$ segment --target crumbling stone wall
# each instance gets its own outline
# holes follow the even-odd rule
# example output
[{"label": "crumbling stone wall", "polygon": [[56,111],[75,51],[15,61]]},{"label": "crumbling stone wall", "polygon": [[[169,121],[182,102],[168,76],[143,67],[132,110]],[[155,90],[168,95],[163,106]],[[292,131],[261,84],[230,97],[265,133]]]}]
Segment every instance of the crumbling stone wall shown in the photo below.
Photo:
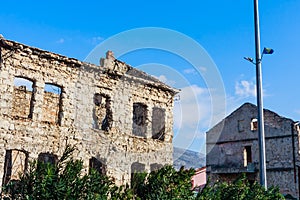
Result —
[{"label": "crumbling stone wall", "polygon": [[[7,45],[1,47],[0,92],[0,177],[4,177],[5,159],[8,150],[13,149],[28,153],[28,160],[47,154],[55,156],[43,160],[53,160],[61,155],[66,143],[75,145],[78,149],[75,156],[83,161],[87,172],[90,167],[98,167],[108,175],[114,177],[117,184],[124,184],[130,182],[131,174],[136,162],[143,165],[145,171],[150,171],[152,166],[161,166],[167,164],[172,164],[172,155],[173,97],[178,91],[160,82],[156,79],[116,59],[110,55],[101,60],[100,66],[82,62],[75,59],[69,58],[11,41],[3,40]],[[133,117],[135,103],[146,105],[144,136],[133,135]],[[160,108],[165,110],[163,139],[152,138],[152,117],[154,108]],[[13,84],[16,77],[23,77],[33,81],[33,89],[31,93],[22,91]],[[45,91],[46,84],[58,85],[61,89],[60,95]],[[101,101],[95,99],[95,95],[100,93]],[[14,117],[19,115],[23,118]]]},{"label": "crumbling stone wall", "polygon": [[[259,166],[259,155],[258,134],[258,130],[251,130],[251,124],[257,116],[257,107],[251,103],[246,103],[239,108],[214,127],[207,132],[206,141],[207,154],[206,159],[208,177],[213,181],[222,180],[231,181],[242,173],[246,173],[251,181],[259,181],[259,176],[258,172]],[[265,131],[266,162],[267,172],[267,180],[268,186],[274,185],[279,187],[282,193],[291,195],[298,197],[299,192],[298,179],[300,162],[299,161],[299,141],[297,129],[293,127],[294,121],[290,119],[282,117],[272,111],[264,109]],[[246,157],[245,152],[246,147],[250,150],[251,162],[245,161]],[[295,157],[293,160],[293,153]]]}]

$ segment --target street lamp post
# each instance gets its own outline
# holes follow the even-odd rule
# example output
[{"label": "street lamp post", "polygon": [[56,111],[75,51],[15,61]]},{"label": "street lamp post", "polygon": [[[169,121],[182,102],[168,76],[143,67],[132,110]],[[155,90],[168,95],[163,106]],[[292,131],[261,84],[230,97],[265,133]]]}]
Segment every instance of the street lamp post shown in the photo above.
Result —
[{"label": "street lamp post", "polygon": [[262,83],[262,77],[261,68],[262,58],[264,54],[271,54],[275,51],[274,50],[270,48],[264,48],[262,54],[260,52],[260,40],[259,19],[258,4],[258,0],[254,0],[254,12],[255,34],[255,50],[256,54],[255,63],[252,57],[245,57],[243,58],[255,65],[256,65],[256,78],[257,100],[258,122],[258,131],[259,153],[259,167],[260,183],[266,190],[267,188],[266,167],[265,141],[264,123],[263,104]]},{"label": "street lamp post", "polygon": [[257,98],[258,120],[258,130],[259,152],[259,166],[260,184],[265,187],[266,190],[267,188],[266,169],[266,165],[265,144],[265,138],[264,125],[263,106],[262,85],[261,61],[260,46],[260,38],[259,21],[258,0],[254,0],[254,14],[255,32],[255,36],[256,64],[256,76]]}]

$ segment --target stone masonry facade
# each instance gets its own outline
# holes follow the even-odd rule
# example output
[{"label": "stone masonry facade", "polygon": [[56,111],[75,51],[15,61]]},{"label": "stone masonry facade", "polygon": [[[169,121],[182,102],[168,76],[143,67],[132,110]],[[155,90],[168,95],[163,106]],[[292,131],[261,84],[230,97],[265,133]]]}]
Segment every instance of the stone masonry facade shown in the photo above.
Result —
[{"label": "stone masonry facade", "polygon": [[85,173],[88,173],[89,168],[95,168],[101,172],[113,177],[118,185],[129,183],[132,173],[140,171],[150,171],[167,164],[172,164],[173,110],[174,96],[178,91],[159,81],[155,78],[124,63],[114,58],[113,54],[109,51],[104,59],[101,59],[99,66],[45,51],[2,38],[0,42],[1,46],[0,75],[0,179],[2,184],[12,180],[18,179],[18,173],[27,169],[29,160],[36,159],[46,162],[54,162],[61,156],[66,144],[76,145],[75,157],[82,160],[85,168]]},{"label": "stone masonry facade", "polygon": [[[207,132],[206,138],[207,158],[206,156],[207,171],[207,175],[213,183],[218,180],[229,181],[233,181],[243,173],[245,173],[250,181],[259,181],[259,149],[258,145],[257,116],[257,107],[249,103],[245,103],[222,121]],[[264,109],[266,158],[267,182],[268,186],[278,186],[283,194],[289,194],[299,199],[300,154],[299,149],[299,126],[293,120],[280,116],[274,112]]]}]

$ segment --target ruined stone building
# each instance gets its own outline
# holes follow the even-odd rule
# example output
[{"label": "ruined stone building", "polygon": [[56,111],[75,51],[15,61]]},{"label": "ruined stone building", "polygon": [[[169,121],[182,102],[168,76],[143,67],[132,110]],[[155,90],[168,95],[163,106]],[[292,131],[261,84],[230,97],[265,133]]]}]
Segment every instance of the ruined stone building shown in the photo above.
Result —
[{"label": "ruined stone building", "polygon": [[149,171],[160,167],[166,164],[172,164],[173,110],[173,97],[178,91],[164,84],[151,76],[128,65],[114,58],[111,52],[101,61],[99,66],[45,51],[1,38],[0,43],[1,47],[0,74],[0,175],[2,184],[14,179],[18,179],[18,174],[26,169],[30,160],[35,159],[46,162],[56,162],[67,144],[75,145],[78,150],[75,156],[83,161],[87,173],[90,168],[95,168],[101,172],[113,177],[118,185],[130,182],[131,173],[138,171]]},{"label": "ruined stone building", "polygon": [[[242,173],[246,173],[247,177],[250,181],[259,181],[259,151],[258,146],[257,115],[257,107],[249,103],[245,103],[219,123],[208,131],[206,136],[207,154],[206,160],[207,168],[207,174],[213,182],[217,180],[230,181],[234,180]],[[295,197],[299,197],[300,156],[299,147],[299,129],[296,123],[290,119],[282,117],[272,111],[264,109],[265,130],[267,183],[269,187],[273,185],[279,186],[280,190],[283,194],[290,194]]]}]

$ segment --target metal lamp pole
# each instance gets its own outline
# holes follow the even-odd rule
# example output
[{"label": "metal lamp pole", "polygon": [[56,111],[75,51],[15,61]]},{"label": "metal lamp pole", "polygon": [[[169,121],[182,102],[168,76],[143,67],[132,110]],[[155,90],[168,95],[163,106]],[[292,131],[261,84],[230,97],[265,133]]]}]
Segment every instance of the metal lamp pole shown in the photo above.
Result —
[{"label": "metal lamp pole", "polygon": [[263,106],[262,85],[261,61],[260,44],[260,37],[259,22],[258,1],[259,0],[254,0],[254,14],[255,30],[255,34],[256,66],[256,77],[257,97],[258,119],[258,130],[259,152],[259,166],[260,184],[265,187],[266,190],[267,188],[266,169],[266,165],[265,144],[265,138],[264,125]]}]

